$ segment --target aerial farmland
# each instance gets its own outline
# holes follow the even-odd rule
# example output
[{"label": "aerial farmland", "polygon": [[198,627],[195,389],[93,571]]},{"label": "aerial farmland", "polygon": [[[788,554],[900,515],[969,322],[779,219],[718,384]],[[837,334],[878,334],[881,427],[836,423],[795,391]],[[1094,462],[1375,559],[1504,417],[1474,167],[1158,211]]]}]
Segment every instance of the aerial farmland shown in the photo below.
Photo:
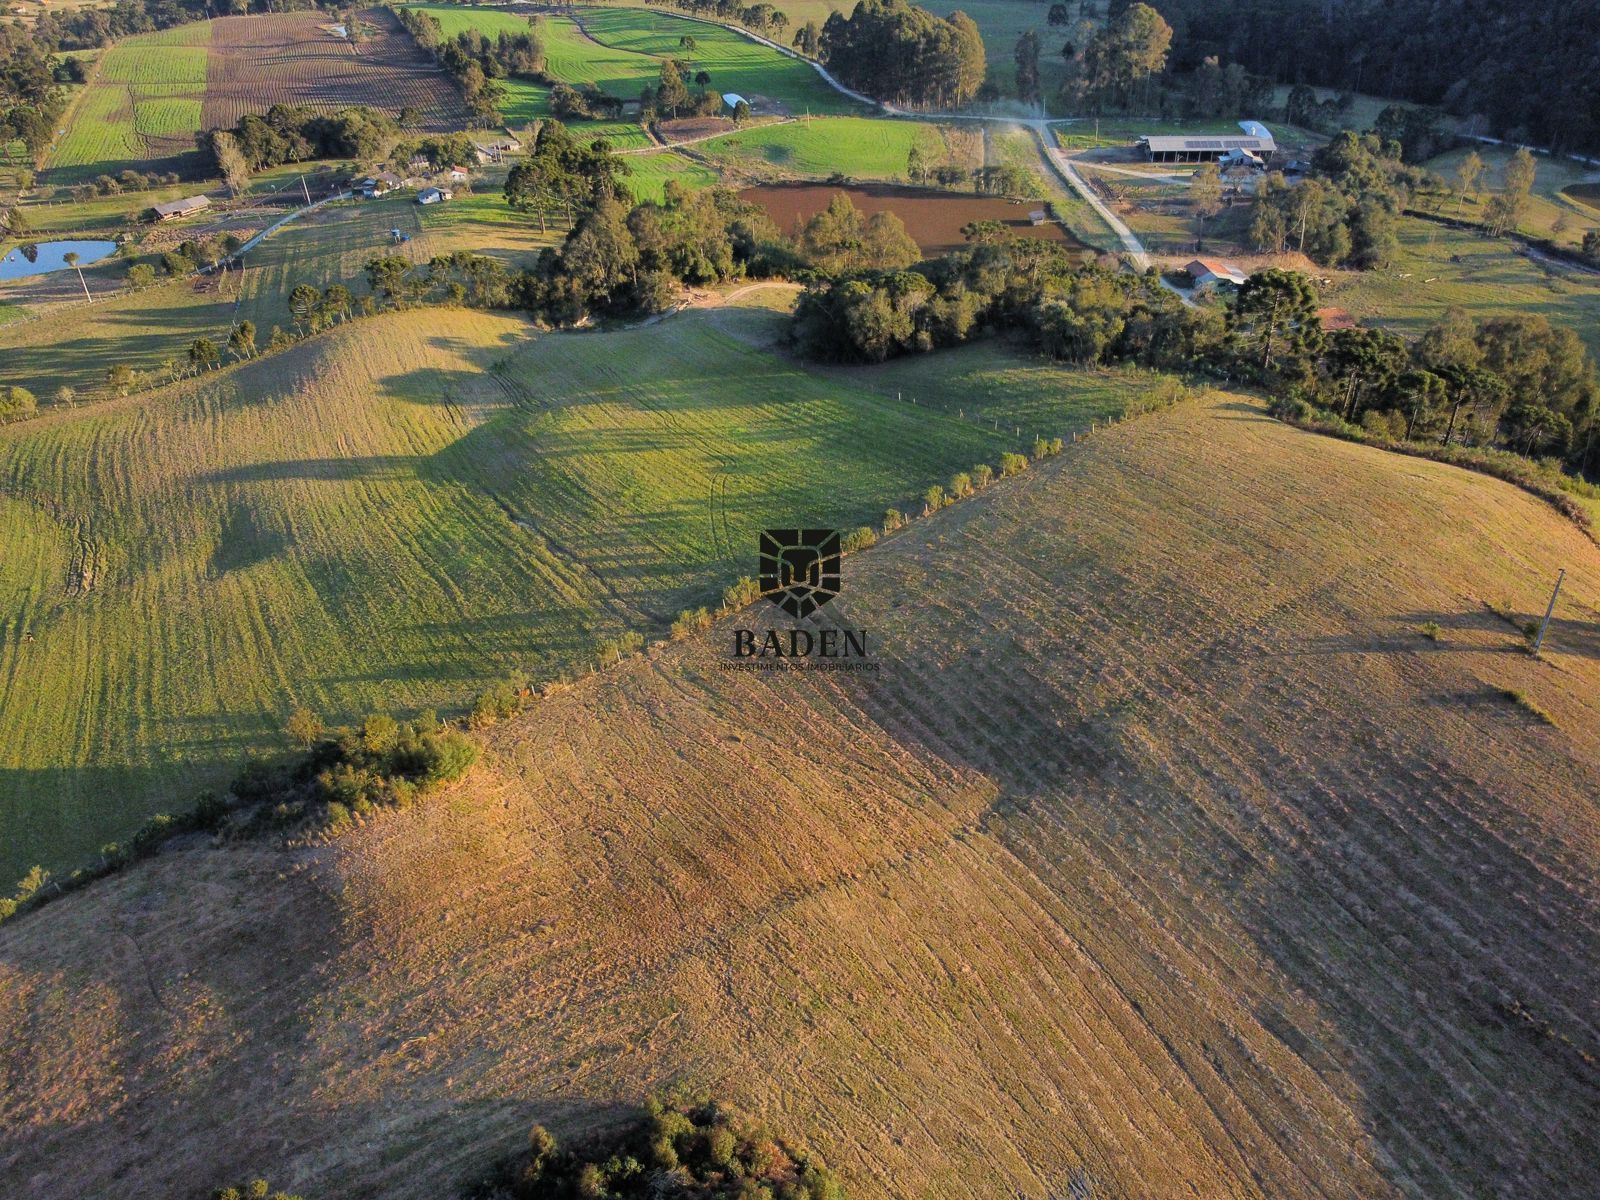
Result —
[{"label": "aerial farmland", "polygon": [[1600,910],[1600,154],[1592,0],[1457,5],[1446,56],[1429,2],[985,0],[953,12],[895,0],[336,4],[311,0],[19,0],[0,36],[0,1194],[226,1200],[770,1200],[1567,1199],[1600,1193]]}]

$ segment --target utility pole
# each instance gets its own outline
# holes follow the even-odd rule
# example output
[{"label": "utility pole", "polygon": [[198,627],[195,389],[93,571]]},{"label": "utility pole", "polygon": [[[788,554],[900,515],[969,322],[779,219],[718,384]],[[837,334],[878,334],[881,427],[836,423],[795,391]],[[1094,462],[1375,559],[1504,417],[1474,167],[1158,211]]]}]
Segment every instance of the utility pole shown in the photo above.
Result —
[{"label": "utility pole", "polygon": [[1539,629],[1533,648],[1533,654],[1538,655],[1540,651],[1547,627],[1551,619],[1557,598],[1564,579],[1565,571],[1563,567],[1559,572],[1545,615]]},{"label": "utility pole", "polygon": [[300,179],[307,206],[311,205],[311,199],[309,195],[309,191],[304,174],[301,174]]}]

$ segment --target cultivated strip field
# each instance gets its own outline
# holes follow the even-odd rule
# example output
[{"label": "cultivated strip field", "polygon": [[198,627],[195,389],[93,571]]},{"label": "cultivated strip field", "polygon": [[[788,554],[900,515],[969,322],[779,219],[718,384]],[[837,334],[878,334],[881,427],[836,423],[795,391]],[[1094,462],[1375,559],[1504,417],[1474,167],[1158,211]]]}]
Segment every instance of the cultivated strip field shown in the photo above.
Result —
[{"label": "cultivated strip field", "polygon": [[193,152],[193,136],[201,127],[201,109],[206,89],[206,63],[211,32],[210,23],[193,23],[127,39],[109,46],[100,54],[95,74],[68,115],[67,128],[48,155],[49,178],[55,182],[70,182],[131,167],[146,169],[149,162]]},{"label": "cultivated strip field", "polygon": [[[1592,1117],[1600,1103],[1600,845],[1591,798],[1600,792],[1600,550],[1542,503],[1488,478],[1299,433],[1226,396],[1106,431],[1060,458],[852,559],[827,621],[870,631],[880,675],[743,674],[719,670],[730,624],[557,695],[495,733],[485,763],[447,796],[379,819],[332,845],[286,852],[259,845],[178,849],[0,929],[0,1186],[49,1194],[179,1194],[204,1182],[263,1174],[304,1193],[430,1200],[452,1193],[541,1121],[571,1136],[655,1086],[704,1087],[813,1142],[862,1197],[1227,1197],[1231,1200],[1488,1196],[1565,1200],[1600,1190]],[[1508,596],[1526,613],[1559,562],[1571,573],[1547,661],[1532,660],[1483,598]],[[1522,688],[1551,725],[1501,696]],[[769,605],[736,618],[765,626]]]},{"label": "cultivated strip field", "polygon": [[325,111],[365,104],[394,114],[407,105],[418,107],[426,129],[460,128],[466,118],[455,85],[426,58],[385,9],[363,12],[364,38],[356,45],[329,32],[328,14],[305,12],[225,18],[188,24],[119,41],[101,53],[98,70],[69,115],[67,130],[48,158],[48,181],[66,183],[128,168],[170,170],[194,165],[196,132],[235,125],[245,113],[264,113],[274,102],[302,105]]},{"label": "cultivated strip field", "polygon": [[271,16],[225,17],[214,22],[202,124],[207,128],[232,127],[246,114],[262,112],[276,102],[329,111],[366,104],[394,115],[403,107],[414,107],[424,115],[420,128],[438,130],[461,128],[466,118],[456,86],[434,66],[385,8],[370,8],[361,10],[362,37],[355,43],[328,32],[329,14],[312,11]]},{"label": "cultivated strip field", "polygon": [[[630,628],[660,635],[681,609],[706,603],[750,568],[758,530],[795,515],[847,526],[875,519],[978,461],[1087,424],[1107,403],[1106,376],[1057,371],[1032,376],[993,402],[997,416],[1024,405],[1035,420],[1025,430],[895,401],[890,377],[810,373],[759,348],[784,318],[768,310],[693,311],[641,330],[529,337],[528,325],[514,317],[442,308],[355,322],[293,351],[164,392],[58,413],[0,430],[0,539],[8,539],[9,621],[0,645],[0,878],[16,878],[33,860],[65,868],[236,768],[246,749],[281,746],[281,721],[296,701],[343,721],[372,708],[460,710],[485,684],[517,669],[548,678],[591,657],[598,641]],[[256,313],[263,342],[297,273],[272,274],[270,262],[248,268],[244,313]],[[959,352],[946,359],[963,389],[1007,365],[992,357],[963,377]],[[304,237],[341,236],[339,227],[308,226]],[[311,259],[339,253],[330,240]]]}]

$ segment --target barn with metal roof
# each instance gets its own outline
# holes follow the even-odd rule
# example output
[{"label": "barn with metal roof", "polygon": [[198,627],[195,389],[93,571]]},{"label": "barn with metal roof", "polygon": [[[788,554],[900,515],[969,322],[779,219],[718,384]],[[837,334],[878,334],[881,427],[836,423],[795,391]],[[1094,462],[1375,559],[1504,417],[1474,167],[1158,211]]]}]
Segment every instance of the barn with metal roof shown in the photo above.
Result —
[{"label": "barn with metal roof", "polygon": [[1264,161],[1276,151],[1275,142],[1271,135],[1261,136],[1211,135],[1148,135],[1139,138],[1136,144],[1145,151],[1148,161],[1166,163],[1198,163],[1219,161],[1235,150],[1246,151]]}]

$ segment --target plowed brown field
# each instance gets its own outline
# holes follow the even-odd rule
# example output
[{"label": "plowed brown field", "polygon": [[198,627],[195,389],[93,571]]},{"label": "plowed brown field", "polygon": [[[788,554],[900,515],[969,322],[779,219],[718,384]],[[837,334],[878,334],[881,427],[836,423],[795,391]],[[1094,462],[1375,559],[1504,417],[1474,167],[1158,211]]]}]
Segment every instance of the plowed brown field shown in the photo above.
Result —
[{"label": "plowed brown field", "polygon": [[247,113],[262,113],[275,103],[300,105],[328,112],[365,104],[395,115],[404,106],[414,106],[423,114],[425,128],[459,128],[466,116],[457,90],[448,78],[430,62],[385,8],[362,9],[363,37],[355,44],[328,31],[333,18],[326,13],[310,12],[220,18],[213,23],[202,118],[204,128],[232,128]]},{"label": "plowed brown field", "polygon": [[[494,734],[484,764],[453,792],[313,850],[195,846],[177,850],[0,929],[0,1192],[184,1196],[256,1172],[309,1195],[436,1200],[543,1121],[570,1134],[658,1084],[704,1085],[811,1141],[846,1174],[857,1197],[1568,1198],[1600,1194],[1594,1126],[1600,1111],[1600,816],[1600,550],[1541,503],[1494,480],[1296,432],[1228,399],[1120,426],[855,558],[827,619],[868,630],[884,669],[875,676],[741,674],[718,669],[732,622],[553,697]],[[1532,610],[1558,564],[1570,574],[1545,661],[1530,659],[1486,600]],[[1503,697],[1511,687],[1545,709],[1550,725]]]}]

